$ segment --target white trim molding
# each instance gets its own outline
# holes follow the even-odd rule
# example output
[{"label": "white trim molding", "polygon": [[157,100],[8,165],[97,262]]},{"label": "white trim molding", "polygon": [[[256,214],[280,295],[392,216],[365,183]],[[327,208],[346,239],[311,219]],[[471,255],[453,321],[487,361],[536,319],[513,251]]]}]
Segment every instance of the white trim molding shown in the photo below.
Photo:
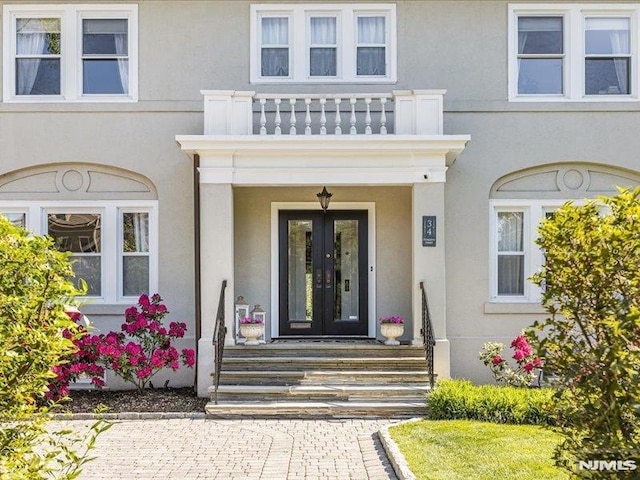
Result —
[{"label": "white trim molding", "polygon": [[447,169],[464,149],[471,137],[464,135],[419,135],[305,136],[211,135],[176,136],[177,144],[191,157],[196,154],[200,156],[200,183],[206,183],[257,186],[337,184],[360,185],[407,185],[430,182],[445,182]]},{"label": "white trim molding", "polygon": [[[287,210],[322,210],[318,202],[271,202],[271,209],[271,338],[279,338],[279,240],[278,236],[279,212]],[[331,202],[331,210],[368,210],[368,332],[367,337],[376,338],[376,244],[376,225],[375,202]]]},{"label": "white trim molding", "polygon": [[[3,6],[3,102],[41,103],[50,102],[134,102],[138,100],[138,6],[134,4],[54,4],[9,4]],[[83,94],[83,19],[120,19],[127,20],[127,51],[124,55],[128,62],[127,74],[128,78],[128,93],[120,94]],[[16,88],[17,21],[24,18],[47,18],[58,19],[60,23],[60,53],[54,56],[60,63],[60,93],[55,95],[17,95]]]},{"label": "white trim molding", "polygon": [[[638,33],[638,19],[640,6],[632,3],[514,3],[509,5],[508,26],[508,101],[523,102],[619,102],[638,101],[640,97],[640,39]],[[615,86],[610,87],[611,93],[605,89],[597,94],[587,94],[585,85],[586,79],[586,58],[589,58],[585,33],[588,19],[612,20],[617,19],[627,19],[629,30],[629,52],[623,52],[624,47],[619,47],[620,54],[597,52],[596,59],[603,60],[617,58],[628,58],[628,71],[625,79],[618,82],[628,83],[628,93],[617,93]],[[519,17],[553,17],[561,20],[562,30],[562,51],[543,53],[537,51],[519,54]],[[561,62],[560,72],[561,91],[553,94],[547,93],[518,93],[519,66],[523,56],[527,60],[535,60],[554,59],[556,63]]]},{"label": "white trim molding", "polygon": [[[350,4],[346,3],[328,2],[324,3],[294,4],[289,3],[269,4],[252,4],[250,10],[250,83],[395,83],[397,79],[397,44],[396,5],[391,3]],[[385,45],[365,45],[385,48],[385,75],[357,75],[358,18],[363,16],[374,17],[383,17],[385,21]],[[336,19],[336,43],[329,46],[336,49],[336,76],[311,76],[310,71],[309,51],[310,47],[310,21],[311,17],[331,17]],[[287,18],[287,43],[269,45],[270,48],[288,49],[288,74],[280,76],[261,76],[261,51],[262,47],[261,18]]]}]

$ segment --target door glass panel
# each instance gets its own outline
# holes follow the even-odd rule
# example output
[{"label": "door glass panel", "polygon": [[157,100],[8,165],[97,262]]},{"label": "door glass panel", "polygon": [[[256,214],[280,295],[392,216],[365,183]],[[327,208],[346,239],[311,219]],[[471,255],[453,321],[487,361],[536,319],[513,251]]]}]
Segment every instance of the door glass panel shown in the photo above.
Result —
[{"label": "door glass panel", "polygon": [[359,295],[358,246],[358,220],[334,220],[334,272],[335,284],[334,321],[359,321]]},{"label": "door glass panel", "polygon": [[311,322],[313,310],[312,232],[313,222],[309,220],[288,220],[288,309],[290,322]]}]

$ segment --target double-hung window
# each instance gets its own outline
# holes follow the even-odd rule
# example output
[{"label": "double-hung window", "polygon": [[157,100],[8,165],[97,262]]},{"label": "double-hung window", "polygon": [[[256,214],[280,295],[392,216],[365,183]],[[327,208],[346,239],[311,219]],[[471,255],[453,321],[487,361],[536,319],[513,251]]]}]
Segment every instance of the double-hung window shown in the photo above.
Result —
[{"label": "double-hung window", "polygon": [[48,5],[5,5],[3,9],[4,18],[3,29],[3,101],[131,101],[137,99],[137,6],[129,4],[123,5],[92,4],[88,5],[68,5],[60,4]]},{"label": "double-hung window", "polygon": [[640,97],[639,71],[638,6],[629,4],[568,4],[515,4],[510,6],[509,29],[509,99],[515,101],[613,101],[636,100]]},{"label": "double-hung window", "polygon": [[157,291],[158,250],[156,201],[127,201],[87,202],[83,203],[60,201],[49,203],[12,201],[0,203],[0,213],[16,225],[26,228],[35,234],[50,235],[59,251],[69,252],[76,283],[80,284],[81,278],[87,286],[86,296],[96,303],[130,302],[141,294]]},{"label": "double-hung window", "polygon": [[251,81],[255,83],[300,82],[363,82],[367,83],[396,82],[396,41],[395,4],[326,4],[257,4],[251,6],[252,23],[251,34]]}]

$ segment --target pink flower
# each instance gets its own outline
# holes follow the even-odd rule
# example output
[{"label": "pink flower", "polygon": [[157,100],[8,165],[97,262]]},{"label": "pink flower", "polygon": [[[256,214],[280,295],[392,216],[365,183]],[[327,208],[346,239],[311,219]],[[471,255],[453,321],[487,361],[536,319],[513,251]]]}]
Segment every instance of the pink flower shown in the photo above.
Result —
[{"label": "pink flower", "polygon": [[193,367],[195,363],[195,351],[192,349],[183,349],[182,351],[182,355],[184,359],[184,363],[189,367]]},{"label": "pink flower", "polygon": [[167,309],[165,305],[163,304],[159,304],[157,307],[157,312],[160,313],[167,313]]},{"label": "pink flower", "polygon": [[125,310],[125,316],[129,317],[132,316],[136,316],[138,313],[137,309],[135,306],[131,306]]},{"label": "pink flower", "polygon": [[143,294],[139,297],[138,304],[144,307],[149,307],[150,303],[150,302],[149,298],[147,294]]},{"label": "pink flower", "polygon": [[523,368],[528,372],[531,372],[534,367],[532,363],[530,362],[526,364],[525,364]]},{"label": "pink flower", "polygon": [[158,330],[158,334],[165,336],[167,333],[167,331],[165,327],[160,327]]},{"label": "pink flower", "polygon": [[502,357],[499,355],[495,355],[497,356],[493,357],[492,362],[494,365],[498,365],[502,363],[503,361]]},{"label": "pink flower", "polygon": [[136,372],[136,377],[140,379],[151,376],[153,372],[152,372],[151,368],[147,366],[140,369]]},{"label": "pink flower", "polygon": [[535,358],[533,361],[533,366],[537,368],[541,367],[542,366],[542,362],[539,358]]},{"label": "pink flower", "polygon": [[175,370],[179,369],[179,362],[176,360],[175,360],[171,362],[170,365],[173,370]]},{"label": "pink flower", "polygon": [[521,360],[525,357],[525,353],[521,350],[519,349],[515,351],[513,357],[516,361],[520,361]]},{"label": "pink flower", "polygon": [[527,347],[531,348],[530,347],[529,344],[526,338],[521,334],[520,334],[511,342],[510,346],[517,349],[522,350],[523,350]]}]

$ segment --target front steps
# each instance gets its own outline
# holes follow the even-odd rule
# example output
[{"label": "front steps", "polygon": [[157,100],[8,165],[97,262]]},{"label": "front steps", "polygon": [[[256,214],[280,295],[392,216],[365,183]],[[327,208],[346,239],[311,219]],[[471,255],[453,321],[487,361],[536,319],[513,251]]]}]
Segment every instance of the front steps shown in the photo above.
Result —
[{"label": "front steps", "polygon": [[209,389],[212,399],[205,408],[209,415],[227,418],[242,417],[295,417],[299,418],[320,417],[410,417],[424,414],[426,393],[429,389],[423,347],[402,346],[392,347],[372,342],[337,342],[304,342],[278,343],[256,346],[237,346],[225,347],[218,393],[218,406],[213,403],[214,388]]}]

